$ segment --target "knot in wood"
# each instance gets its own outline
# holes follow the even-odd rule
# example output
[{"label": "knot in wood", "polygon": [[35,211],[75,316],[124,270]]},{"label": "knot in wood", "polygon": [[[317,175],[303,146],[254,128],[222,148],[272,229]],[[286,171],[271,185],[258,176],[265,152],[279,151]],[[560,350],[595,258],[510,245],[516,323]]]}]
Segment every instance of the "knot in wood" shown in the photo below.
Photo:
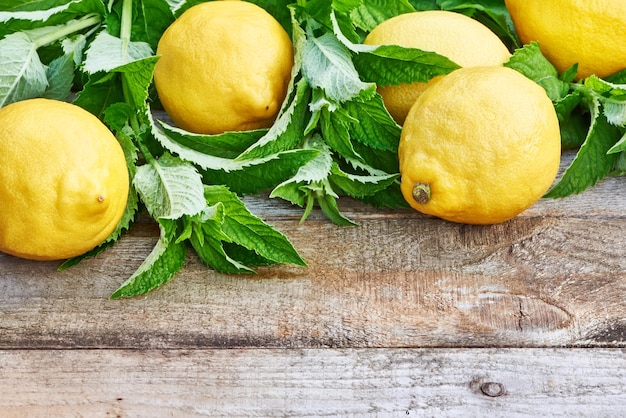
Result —
[{"label": "knot in wood", "polygon": [[505,391],[504,385],[500,383],[494,382],[485,382],[480,385],[480,389],[483,394],[490,397],[498,397],[504,395]]}]

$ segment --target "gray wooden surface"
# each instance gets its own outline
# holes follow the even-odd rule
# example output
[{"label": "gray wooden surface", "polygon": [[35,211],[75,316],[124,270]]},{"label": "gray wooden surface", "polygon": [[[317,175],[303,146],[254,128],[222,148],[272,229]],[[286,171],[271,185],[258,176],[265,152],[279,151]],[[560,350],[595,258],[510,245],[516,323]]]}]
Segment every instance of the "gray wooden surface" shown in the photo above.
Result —
[{"label": "gray wooden surface", "polygon": [[339,203],[346,214],[359,222],[359,227],[336,227],[317,213],[300,225],[301,209],[262,197],[246,197],[247,207],[287,235],[308,262],[308,268],[281,266],[260,269],[256,276],[226,276],[206,269],[191,252],[184,268],[169,284],[143,297],[112,301],[107,298],[137,267],[155,244],[158,232],[152,222],[142,218],[122,240],[104,254],[67,271],[56,272],[57,262],[33,262],[0,254],[0,417],[306,416],[559,416],[626,417],[626,177],[614,177],[579,195],[559,200],[543,200],[510,222],[492,226],[470,226],[450,223],[409,211],[377,210],[345,199]]}]

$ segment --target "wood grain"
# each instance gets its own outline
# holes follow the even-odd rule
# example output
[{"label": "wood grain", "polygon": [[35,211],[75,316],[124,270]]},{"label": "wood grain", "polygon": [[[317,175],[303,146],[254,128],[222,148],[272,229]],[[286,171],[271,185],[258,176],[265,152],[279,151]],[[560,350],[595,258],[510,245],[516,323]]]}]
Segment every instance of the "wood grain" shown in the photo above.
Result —
[{"label": "wood grain", "polygon": [[350,416],[429,417],[455,416],[474,417],[589,416],[609,418],[626,415],[626,357],[623,350],[537,349],[326,349],[260,350],[256,349],[214,350],[69,350],[49,351],[34,350],[0,351],[0,414],[3,418],[80,416],[91,417],[203,417],[212,416],[247,417],[256,416],[269,417]]},{"label": "wood grain", "polygon": [[308,268],[281,266],[260,269],[256,276],[226,276],[205,268],[191,252],[184,268],[171,282],[149,295],[128,300],[108,301],[108,296],[136,269],[154,245],[158,235],[154,224],[144,219],[110,250],[68,271],[56,272],[57,263],[32,262],[0,254],[0,349],[85,348],[175,349],[201,347],[367,348],[372,347],[626,347],[626,200],[623,193],[626,177],[612,177],[579,195],[559,200],[543,200],[510,222],[491,226],[472,226],[449,223],[408,210],[376,210],[349,200],[341,200],[345,212],[359,222],[359,227],[336,227],[317,213],[300,225],[301,209],[262,197],[246,197],[249,208],[287,235],[308,262]]}]

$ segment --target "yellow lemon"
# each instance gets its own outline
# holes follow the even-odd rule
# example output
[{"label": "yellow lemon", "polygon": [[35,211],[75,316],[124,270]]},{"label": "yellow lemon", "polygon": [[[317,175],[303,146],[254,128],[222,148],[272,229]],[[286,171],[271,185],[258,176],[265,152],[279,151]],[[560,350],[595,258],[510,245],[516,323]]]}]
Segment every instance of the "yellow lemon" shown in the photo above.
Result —
[{"label": "yellow lemon", "polygon": [[[500,65],[510,59],[510,52],[498,36],[480,22],[458,13],[446,11],[422,11],[402,14],[385,21],[373,29],[363,42],[372,45],[391,44],[435,52],[448,58],[462,67]],[[402,124],[413,103],[426,87],[442,77],[435,77],[428,83],[419,83],[385,86],[378,89],[389,112],[397,123]]]},{"label": "yellow lemon", "polygon": [[197,133],[208,134],[264,128],[272,125],[286,95],[293,65],[293,45],[286,31],[270,14],[256,4],[240,1],[212,1],[194,6],[183,13],[163,34],[158,44],[157,53],[160,57],[154,72],[154,80],[159,98],[169,116],[181,128]]},{"label": "yellow lemon", "polygon": [[47,99],[30,99],[8,105],[0,110],[0,154],[3,160],[0,169],[0,251],[24,258],[39,260],[56,260],[80,255],[97,246],[113,232],[125,211],[129,189],[129,176],[122,148],[114,136],[100,120],[85,110],[73,104]]},{"label": "yellow lemon", "polygon": [[513,21],[517,33],[521,41],[525,44],[535,41],[539,42],[541,51],[559,72],[563,72],[578,62],[577,78],[582,79],[594,74],[600,77],[605,77],[626,68],[626,1],[620,0],[506,0],[505,3]]},{"label": "yellow lemon", "polygon": [[424,91],[411,109],[402,130],[399,149],[402,194],[408,203],[418,211],[455,222],[473,224],[495,224],[511,219],[534,204],[549,188],[555,179],[560,164],[560,135],[558,119],[552,103],[542,88],[519,73],[508,67],[464,67],[454,71]]}]

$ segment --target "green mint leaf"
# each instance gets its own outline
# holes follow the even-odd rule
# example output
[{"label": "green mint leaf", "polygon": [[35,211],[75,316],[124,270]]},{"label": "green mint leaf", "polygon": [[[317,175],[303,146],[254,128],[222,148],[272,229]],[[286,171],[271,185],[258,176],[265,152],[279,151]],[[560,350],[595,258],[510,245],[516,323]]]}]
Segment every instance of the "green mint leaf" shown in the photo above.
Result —
[{"label": "green mint leaf", "polygon": [[439,10],[441,9],[439,5],[440,0],[409,0],[410,4],[418,11],[433,10]]},{"label": "green mint leaf", "polygon": [[158,57],[151,56],[146,58],[140,59],[118,67],[111,69],[111,73],[118,73],[123,74],[126,85],[125,95],[125,99],[133,104],[136,110],[146,110],[153,73]]},{"label": "green mint leaf", "polygon": [[393,119],[385,107],[381,96],[377,94],[366,100],[353,100],[345,103],[343,106],[349,115],[359,122],[351,124],[351,130],[354,138],[363,144],[375,149],[397,152],[401,128]]},{"label": "green mint leaf", "polygon": [[625,84],[626,82],[626,69],[619,71],[616,73],[611,75],[604,78],[607,81],[611,83],[620,84]]},{"label": "green mint leaf", "polygon": [[622,127],[626,126],[626,85],[611,83],[601,79],[593,75],[584,80],[584,86],[592,90],[599,95],[603,106],[603,110],[608,122],[613,125]]},{"label": "green mint leaf", "polygon": [[395,45],[380,45],[367,51],[363,50],[354,56],[353,60],[359,74],[365,80],[373,82],[380,86],[397,85],[402,83],[425,82],[436,76],[445,75],[460,67],[448,58],[431,51],[425,51],[414,48],[407,48]]},{"label": "green mint leaf", "polygon": [[170,8],[174,14],[175,17],[178,17],[187,10],[195,5],[206,2],[206,0],[166,0],[170,6]]},{"label": "green mint leaf", "polygon": [[511,57],[508,62],[504,63],[504,66],[514,69],[535,82],[544,88],[548,96],[554,103],[567,95],[569,91],[569,84],[559,79],[558,73],[556,69],[545,57],[541,52],[537,42],[533,42],[519,49],[517,49]]},{"label": "green mint leaf", "polygon": [[626,151],[626,132],[615,144],[615,145],[610,148],[607,152],[609,154],[613,154]]},{"label": "green mint leaf", "polygon": [[250,212],[242,201],[233,193],[223,186],[205,186],[205,197],[208,204],[213,205],[220,203],[224,205],[224,219],[221,230],[235,243],[275,263],[287,263],[302,266],[306,266],[305,262],[285,236]]},{"label": "green mint leaf", "polygon": [[414,48],[407,48],[395,45],[369,45],[353,43],[344,35],[336,21],[335,14],[330,14],[333,25],[333,33],[344,47],[353,52],[352,60],[354,67],[362,79],[380,86],[417,82],[426,82],[436,76],[445,75],[460,67],[448,58],[431,51],[425,51]]},{"label": "green mint leaf", "polygon": [[10,33],[22,31],[45,26],[53,26],[65,23],[75,18],[93,13],[103,16],[105,13],[105,7],[102,0],[83,0],[61,1],[49,2],[51,1],[27,2],[20,4],[16,4],[15,0],[5,0],[8,4],[0,4],[0,38]]},{"label": "green mint leaf", "polygon": [[354,119],[342,108],[338,108],[332,111],[327,108],[322,108],[320,115],[321,131],[324,138],[329,147],[343,157],[348,159],[361,160],[363,159],[355,150],[350,138],[350,128],[352,123],[358,123],[358,120]]},{"label": "green mint leaf", "polygon": [[160,158],[138,168],[133,180],[133,184],[151,216],[156,219],[177,219],[185,215],[194,215],[202,211],[206,205],[204,198],[202,181],[199,173],[192,165],[165,153]]},{"label": "green mint leaf", "polygon": [[472,1],[462,0],[441,0],[437,2],[443,10],[455,11],[469,16],[482,23],[495,33],[508,47],[518,47],[520,46],[516,36],[514,26],[503,0],[476,0]]},{"label": "green mint leaf", "polygon": [[[156,49],[158,42],[162,34],[174,20],[174,15],[167,0],[133,0],[132,11],[131,40],[148,43],[154,51]],[[106,19],[107,30],[112,34],[119,36],[121,31],[122,1],[116,1]]]},{"label": "green mint leaf", "polygon": [[46,90],[48,83],[46,71],[46,67],[42,64],[37,53],[37,46],[23,33],[13,33],[0,40],[0,107],[25,99],[41,96]]},{"label": "green mint leaf", "polygon": [[590,126],[589,114],[580,108],[576,108],[568,115],[567,119],[560,121],[561,143],[562,149],[567,150],[571,150],[578,149],[585,141]]},{"label": "green mint leaf", "polygon": [[372,195],[365,196],[358,198],[358,200],[377,208],[387,207],[390,208],[408,208],[410,207],[401,193],[399,179],[394,184]]},{"label": "green mint leaf", "polygon": [[92,74],[103,71],[109,71],[134,61],[140,60],[152,56],[152,50],[149,44],[144,42],[130,42],[126,45],[123,40],[110,34],[105,30],[101,30],[92,42],[86,52],[86,58],[84,62],[83,70],[89,74]]},{"label": "green mint leaf", "polygon": [[626,101],[605,100],[603,109],[608,122],[613,125],[622,127],[626,126]]},{"label": "green mint leaf", "polygon": [[408,0],[399,0],[391,2],[384,0],[363,0],[356,8],[351,11],[350,16],[353,23],[359,28],[368,32],[383,22],[400,14],[414,12],[415,8],[410,4]]},{"label": "green mint leaf", "polygon": [[240,155],[247,149],[251,147],[261,138],[267,133],[267,129],[263,129],[237,132],[226,132],[222,134],[210,135],[196,134],[172,126],[160,120],[156,121],[159,126],[154,126],[154,119],[150,116],[153,127],[158,136],[165,143],[170,143],[170,146],[174,147],[173,143],[178,144],[181,148],[189,151],[190,155],[198,155],[193,153],[194,151],[200,155],[205,155],[217,157],[225,159],[234,159]]},{"label": "green mint leaf", "polygon": [[374,85],[361,81],[352,61],[350,52],[332,33],[326,33],[317,38],[309,38],[303,46],[302,57],[303,62],[302,73],[312,87],[323,90],[328,99],[336,103],[347,101],[359,96],[363,90],[369,89]]},{"label": "green mint leaf", "polygon": [[580,90],[575,90],[554,102],[554,107],[558,117],[559,121],[563,121],[567,120],[570,116],[572,112],[579,108],[579,106],[584,98],[584,96]]},{"label": "green mint leaf", "polygon": [[[295,174],[299,167],[317,156],[317,150],[305,150],[299,149],[281,152],[261,158],[238,160],[210,155],[206,153],[209,143],[205,149],[201,143],[191,141],[203,139],[198,136],[182,134],[179,130],[175,136],[170,134],[177,131],[163,128],[164,124],[155,124],[149,113],[148,115],[151,125],[152,134],[164,148],[199,167],[205,182],[209,184],[221,184],[229,186],[235,193],[255,193],[272,188],[281,182]],[[243,135],[258,135],[258,133],[249,132]],[[211,138],[204,138],[210,142]]]},{"label": "green mint leaf", "polygon": [[344,216],[341,212],[338,206],[336,197],[327,193],[317,199],[317,203],[318,203],[321,209],[324,214],[330,221],[339,226],[354,226],[358,225],[357,223]]},{"label": "green mint leaf", "polygon": [[113,130],[120,130],[126,127],[130,118],[134,115],[134,111],[133,107],[126,103],[122,102],[118,102],[112,104],[105,109],[102,120],[108,126]]},{"label": "green mint leaf", "polygon": [[43,94],[43,97],[58,100],[65,100],[69,95],[73,86],[74,80],[75,65],[73,55],[73,53],[63,55],[50,62],[48,67],[46,76],[49,84],[46,90]]},{"label": "green mint leaf", "polygon": [[295,96],[285,111],[280,114],[278,118],[263,137],[237,157],[237,160],[260,158],[264,157],[294,148],[302,139],[306,115],[308,110],[308,106],[311,90],[305,79],[301,79],[297,84],[295,88]]},{"label": "green mint leaf", "polygon": [[330,174],[333,161],[331,150],[320,137],[315,137],[308,140],[303,148],[319,150],[319,155],[299,168],[295,175],[275,187],[270,194],[270,198],[279,197],[292,203],[302,207],[305,205],[308,194],[308,189],[304,187],[312,183],[321,182],[326,179]]},{"label": "green mint leaf", "polygon": [[252,269],[232,258],[227,254],[224,248],[224,242],[229,242],[230,238],[222,232],[222,225],[224,221],[224,206],[220,203],[208,207],[201,213],[192,217],[184,217],[187,233],[185,237],[189,241],[202,262],[206,265],[221,273],[233,274],[254,273]]},{"label": "green mint leaf", "polygon": [[107,108],[114,103],[125,102],[121,79],[118,74],[110,73],[99,73],[89,77],[82,90],[78,93],[76,98],[73,103],[85,109],[91,113],[102,119]]},{"label": "green mint leaf", "polygon": [[177,226],[175,221],[163,219],[159,220],[160,236],[154,248],[131,277],[122,284],[109,298],[114,299],[124,297],[131,297],[147,293],[159,287],[168,281],[181,269],[185,262],[186,252],[186,245],[182,242],[174,242]]},{"label": "green mint leaf", "polygon": [[227,171],[220,169],[201,169],[205,184],[227,185],[233,192],[241,194],[252,194],[271,189],[285,180],[295,175],[298,169],[319,155],[319,151],[310,149],[295,149],[297,150],[286,151],[260,159],[249,160],[245,160],[246,165],[239,165],[237,170],[233,171]]},{"label": "green mint leaf", "polygon": [[574,159],[557,183],[544,197],[555,198],[564,197],[581,192],[594,185],[601,179],[608,175],[615,165],[619,154],[606,154],[621,135],[618,128],[608,123],[601,109],[600,100],[596,97],[592,97],[591,111],[592,115],[592,122],[587,136]]},{"label": "green mint leaf", "polygon": [[382,150],[377,150],[358,141],[353,141],[353,147],[360,158],[358,160],[347,158],[351,165],[356,168],[364,168],[371,167],[387,173],[397,173],[399,170],[399,161],[397,152]]},{"label": "green mint leaf", "polygon": [[332,168],[330,179],[331,183],[337,186],[348,195],[357,199],[366,196],[374,195],[380,191],[385,189],[391,185],[399,178],[399,174],[389,174],[385,173],[364,175],[358,175],[349,173],[343,170],[335,163]]}]

